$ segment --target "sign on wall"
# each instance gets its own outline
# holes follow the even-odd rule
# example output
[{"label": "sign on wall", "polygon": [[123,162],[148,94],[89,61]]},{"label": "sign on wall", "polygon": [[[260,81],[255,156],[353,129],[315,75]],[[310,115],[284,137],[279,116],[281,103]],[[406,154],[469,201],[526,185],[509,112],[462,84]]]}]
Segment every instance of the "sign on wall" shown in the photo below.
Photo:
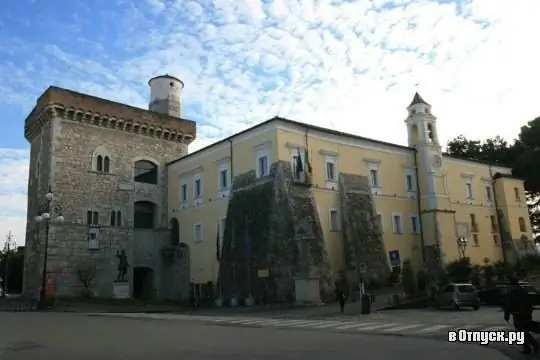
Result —
[{"label": "sign on wall", "polygon": [[392,251],[388,251],[388,253],[390,261],[391,266],[394,267],[401,266],[401,263],[400,254],[398,250],[390,250]]}]

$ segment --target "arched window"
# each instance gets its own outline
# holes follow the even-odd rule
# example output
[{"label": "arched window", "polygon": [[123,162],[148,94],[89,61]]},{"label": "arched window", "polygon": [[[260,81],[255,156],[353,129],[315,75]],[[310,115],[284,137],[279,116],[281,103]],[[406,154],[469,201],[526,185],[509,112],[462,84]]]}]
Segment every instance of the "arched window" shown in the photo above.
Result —
[{"label": "arched window", "polygon": [[412,143],[416,145],[420,142],[419,141],[418,126],[415,124],[414,123],[411,127],[411,131]]},{"label": "arched window", "polygon": [[105,156],[103,162],[103,172],[108,173],[110,172],[110,161],[108,156]]},{"label": "arched window", "polygon": [[154,203],[146,201],[140,201],[135,203],[134,208],[134,228],[139,229],[153,229],[155,223],[156,217],[155,212],[156,214],[156,207]]},{"label": "arched window", "polygon": [[520,232],[525,232],[527,231],[525,219],[523,217],[519,217],[518,220],[519,224]]},{"label": "arched window", "polygon": [[103,157],[100,155],[97,156],[96,165],[96,171],[100,171],[99,172],[103,171]]},{"label": "arched window", "polygon": [[140,160],[135,163],[134,176],[134,180],[135,182],[151,184],[157,184],[158,173],[158,169],[157,165],[149,161],[145,160]]},{"label": "arched window", "polygon": [[171,245],[176,246],[179,244],[179,235],[180,237],[179,230],[179,223],[177,219],[176,218],[172,218],[170,222],[171,230]]}]

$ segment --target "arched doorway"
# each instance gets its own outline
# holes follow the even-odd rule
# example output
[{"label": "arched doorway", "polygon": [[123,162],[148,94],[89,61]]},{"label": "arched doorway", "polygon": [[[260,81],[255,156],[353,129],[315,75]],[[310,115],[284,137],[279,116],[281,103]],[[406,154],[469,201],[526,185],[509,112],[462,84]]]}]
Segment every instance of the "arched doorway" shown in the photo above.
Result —
[{"label": "arched doorway", "polygon": [[154,289],[153,288],[153,270],[147,267],[134,267],[133,272],[133,298],[138,299],[149,299],[153,298]]}]

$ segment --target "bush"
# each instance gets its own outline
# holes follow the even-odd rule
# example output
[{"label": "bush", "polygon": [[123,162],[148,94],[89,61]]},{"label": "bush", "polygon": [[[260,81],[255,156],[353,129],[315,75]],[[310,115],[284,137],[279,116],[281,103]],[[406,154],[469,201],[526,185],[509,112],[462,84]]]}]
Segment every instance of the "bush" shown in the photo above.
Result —
[{"label": "bush", "polygon": [[472,273],[473,269],[471,265],[470,258],[466,257],[461,259],[450,262],[446,267],[446,273],[450,281],[455,282],[468,282],[471,278]]},{"label": "bush", "polygon": [[417,285],[415,273],[410,260],[406,260],[403,264],[402,277],[402,281],[403,287],[405,294],[409,297],[414,297],[417,292]]}]

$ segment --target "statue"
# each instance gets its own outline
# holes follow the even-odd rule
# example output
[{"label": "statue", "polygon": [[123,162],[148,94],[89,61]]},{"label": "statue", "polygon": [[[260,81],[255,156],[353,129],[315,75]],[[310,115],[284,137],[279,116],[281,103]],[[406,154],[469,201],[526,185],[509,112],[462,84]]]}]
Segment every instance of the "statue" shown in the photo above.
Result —
[{"label": "statue", "polygon": [[116,281],[126,281],[125,278],[129,264],[128,263],[126,254],[124,250],[120,251],[117,251],[116,257],[118,258],[117,278]]}]

